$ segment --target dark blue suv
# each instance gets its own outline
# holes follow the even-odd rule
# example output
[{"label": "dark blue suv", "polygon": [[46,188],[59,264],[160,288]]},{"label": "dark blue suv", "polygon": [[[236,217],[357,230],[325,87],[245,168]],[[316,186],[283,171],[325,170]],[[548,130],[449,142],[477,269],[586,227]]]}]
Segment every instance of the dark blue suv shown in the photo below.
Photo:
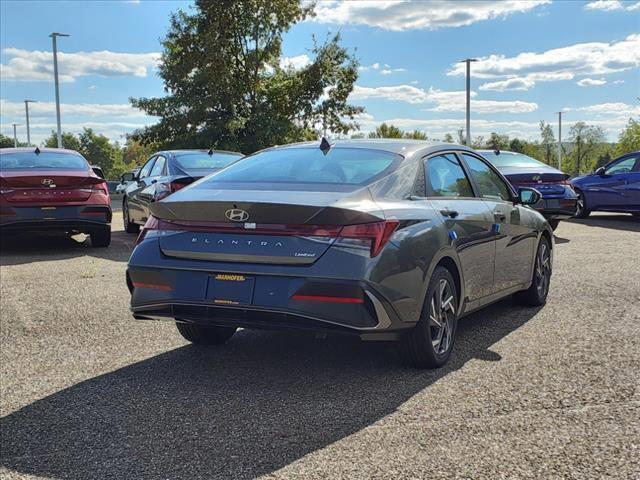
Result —
[{"label": "dark blue suv", "polygon": [[622,156],[599,168],[593,174],[575,178],[570,180],[578,196],[578,201],[576,217],[585,218],[593,211],[621,212],[630,213],[640,216],[640,150]]}]

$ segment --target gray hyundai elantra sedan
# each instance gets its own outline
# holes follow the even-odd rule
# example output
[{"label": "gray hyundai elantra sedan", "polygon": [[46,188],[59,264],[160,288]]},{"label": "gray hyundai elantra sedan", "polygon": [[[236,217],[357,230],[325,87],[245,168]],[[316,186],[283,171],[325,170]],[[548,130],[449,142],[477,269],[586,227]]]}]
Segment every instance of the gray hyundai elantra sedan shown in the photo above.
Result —
[{"label": "gray hyundai elantra sedan", "polygon": [[514,293],[525,305],[544,305],[552,273],[553,234],[545,219],[530,206],[540,201],[540,194],[532,188],[521,188],[517,194],[501,174],[473,150],[458,145],[406,140],[339,140],[333,143],[324,141],[287,145],[262,150],[151,205],[151,216],[141,232],[128,264],[127,284],[131,294],[131,309],[136,319],[171,319],[185,339],[198,344],[217,345],[228,341],[239,327],[253,329],[305,329],[318,332],[354,334],[366,340],[397,340],[402,354],[410,364],[421,367],[439,367],[448,360],[454,345],[458,318]]}]

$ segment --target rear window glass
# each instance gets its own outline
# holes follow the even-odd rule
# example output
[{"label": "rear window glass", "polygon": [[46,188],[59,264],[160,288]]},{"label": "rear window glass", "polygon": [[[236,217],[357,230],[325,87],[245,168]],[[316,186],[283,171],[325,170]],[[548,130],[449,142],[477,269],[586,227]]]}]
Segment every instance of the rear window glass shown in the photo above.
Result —
[{"label": "rear window glass", "polygon": [[187,171],[192,170],[215,170],[223,168],[227,166],[234,161],[242,157],[242,155],[229,153],[224,153],[214,152],[211,156],[206,152],[197,152],[193,153],[176,154],[175,159],[179,167]]},{"label": "rear window glass", "polygon": [[225,183],[255,183],[311,185],[315,184],[346,185],[367,185],[390,171],[402,160],[402,156],[384,151],[348,148],[334,148],[325,155],[319,148],[289,148],[261,152],[246,158],[208,179],[203,185]]},{"label": "rear window glass", "polygon": [[505,167],[531,167],[544,166],[545,164],[531,157],[520,153],[502,152],[497,155],[492,151],[481,151],[481,155],[493,164],[496,168]]},{"label": "rear window glass", "polygon": [[75,154],[52,152],[42,152],[38,154],[34,152],[17,152],[13,153],[0,153],[0,170],[45,169],[68,170],[84,170],[88,169],[88,164],[84,158]]}]

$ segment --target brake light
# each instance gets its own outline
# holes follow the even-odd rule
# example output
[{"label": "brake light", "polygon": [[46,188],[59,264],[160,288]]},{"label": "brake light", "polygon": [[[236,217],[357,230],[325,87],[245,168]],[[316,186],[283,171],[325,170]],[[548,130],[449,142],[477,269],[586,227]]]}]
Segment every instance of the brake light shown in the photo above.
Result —
[{"label": "brake light", "polygon": [[370,223],[344,226],[258,224],[251,224],[251,228],[247,228],[244,223],[197,222],[174,222],[160,219],[150,216],[140,232],[136,244],[141,243],[149,232],[161,230],[166,231],[192,231],[230,233],[269,235],[282,235],[316,237],[323,237],[335,240],[335,245],[346,247],[368,250],[372,258],[378,255],[382,250],[398,227],[400,221],[393,219]]},{"label": "brake light", "polygon": [[98,191],[106,195],[108,195],[108,186],[105,180],[103,182],[93,185],[92,190],[94,191]]},{"label": "brake light", "polygon": [[155,202],[163,199],[188,185],[188,184],[192,182],[192,179],[188,179],[186,183],[183,178],[182,181],[175,181],[168,183],[158,183],[156,186],[156,190],[154,198]]},{"label": "brake light", "polygon": [[371,258],[375,257],[380,253],[399,225],[399,221],[394,219],[379,222],[347,226],[342,228],[337,243],[344,246],[369,246]]}]

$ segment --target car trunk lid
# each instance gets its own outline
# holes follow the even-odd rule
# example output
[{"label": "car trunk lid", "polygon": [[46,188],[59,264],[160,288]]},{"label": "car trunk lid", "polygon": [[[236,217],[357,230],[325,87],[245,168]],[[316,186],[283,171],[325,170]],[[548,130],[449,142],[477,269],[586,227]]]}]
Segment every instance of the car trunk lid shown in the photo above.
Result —
[{"label": "car trunk lid", "polygon": [[16,171],[3,171],[0,180],[4,200],[12,202],[47,202],[84,201],[91,195],[93,187],[104,182],[104,180],[94,176],[90,176],[87,171],[73,171],[67,172],[40,170],[18,170]]}]

